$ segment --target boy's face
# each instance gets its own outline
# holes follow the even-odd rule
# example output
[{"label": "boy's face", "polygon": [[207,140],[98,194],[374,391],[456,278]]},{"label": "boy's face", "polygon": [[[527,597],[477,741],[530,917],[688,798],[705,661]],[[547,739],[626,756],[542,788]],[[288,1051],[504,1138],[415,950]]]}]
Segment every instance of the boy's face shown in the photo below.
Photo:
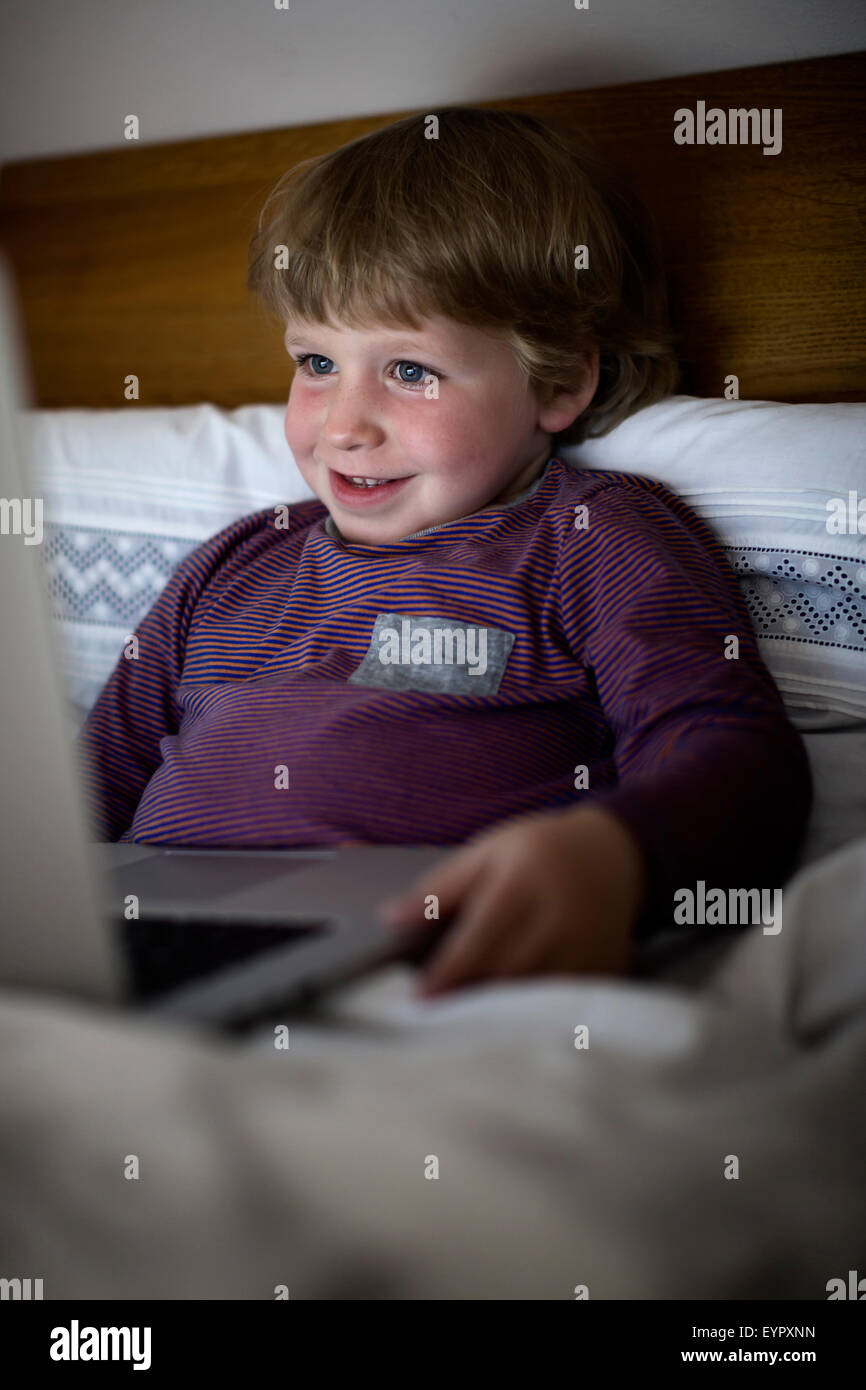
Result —
[{"label": "boy's face", "polygon": [[[342,536],[351,543],[372,545],[391,542],[513,497],[537,477],[549,456],[550,434],[568,427],[593,396],[598,375],[579,393],[557,396],[549,406],[540,407],[509,347],[472,328],[439,316],[424,320],[421,331],[395,329],[353,330],[291,321],[284,339],[294,361],[309,353],[311,358],[295,370],[285,417],[285,436],[303,477],[330,512]],[[355,486],[352,477],[390,481],[383,487]]]}]

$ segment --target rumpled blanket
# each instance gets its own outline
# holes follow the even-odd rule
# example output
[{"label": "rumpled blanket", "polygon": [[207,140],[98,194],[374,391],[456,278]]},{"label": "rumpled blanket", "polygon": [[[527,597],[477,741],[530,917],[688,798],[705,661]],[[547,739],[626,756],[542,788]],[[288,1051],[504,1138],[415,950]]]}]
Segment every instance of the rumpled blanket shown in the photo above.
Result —
[{"label": "rumpled blanket", "polygon": [[276,1019],[243,1041],[157,1024],[127,1013],[33,994],[0,991],[0,1277],[43,1278],[44,1298],[569,1299],[827,1299],[828,1283],[866,1265],[866,836],[802,870],[784,889],[783,929],[773,936],[753,926],[715,952],[694,954],[655,979],[550,978],[489,984],[426,1002],[414,1000],[409,966],[392,967],[335,995],[313,1013]]}]

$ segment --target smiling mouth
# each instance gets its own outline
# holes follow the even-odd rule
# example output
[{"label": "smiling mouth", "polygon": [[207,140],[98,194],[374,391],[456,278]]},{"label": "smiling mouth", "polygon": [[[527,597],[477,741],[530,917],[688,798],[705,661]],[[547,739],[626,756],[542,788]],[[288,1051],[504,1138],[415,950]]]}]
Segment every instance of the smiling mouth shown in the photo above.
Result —
[{"label": "smiling mouth", "polygon": [[370,478],[365,475],[345,475],[330,468],[331,485],[333,493],[338,500],[349,505],[364,505],[383,500],[392,495],[414,475],[407,475],[391,478]]},{"label": "smiling mouth", "polygon": [[329,470],[345,481],[354,485],[369,486],[376,486],[395,481],[402,481],[404,477],[410,475],[403,475],[393,478],[382,478],[368,477],[365,475],[351,475],[343,474],[335,470]]}]

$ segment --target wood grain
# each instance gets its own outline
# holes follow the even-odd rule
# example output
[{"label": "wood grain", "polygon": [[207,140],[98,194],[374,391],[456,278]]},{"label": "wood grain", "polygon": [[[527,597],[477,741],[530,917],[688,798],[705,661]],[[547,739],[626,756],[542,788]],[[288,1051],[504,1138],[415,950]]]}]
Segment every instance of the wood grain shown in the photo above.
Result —
[{"label": "wood grain", "polygon": [[[861,53],[637,84],[476,104],[521,110],[585,131],[630,178],[655,214],[663,242],[684,372],[680,391],[720,397],[727,374],[737,374],[742,398],[794,401],[866,401],[866,259],[863,125],[866,55]],[[210,401],[224,407],[286,399],[291,369],[276,326],[245,288],[247,245],[262,203],[279,176],[289,166],[412,113],[397,114],[155,146],[130,146],[88,155],[6,164],[0,173],[0,242],[13,270],[30,350],[34,401],[40,407],[124,407],[123,378],[133,372],[140,378],[142,406],[169,406]],[[673,141],[674,111],[701,101],[720,107],[782,108],[783,151],[766,157],[759,146],[679,146]]]}]

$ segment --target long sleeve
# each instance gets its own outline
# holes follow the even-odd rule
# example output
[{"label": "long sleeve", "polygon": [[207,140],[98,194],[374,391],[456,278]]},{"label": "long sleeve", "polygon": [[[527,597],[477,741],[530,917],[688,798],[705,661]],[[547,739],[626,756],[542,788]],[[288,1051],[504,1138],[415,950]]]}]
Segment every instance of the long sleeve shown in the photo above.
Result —
[{"label": "long sleeve", "polygon": [[238,520],[181,559],[160,595],[134,632],[138,650],[128,641],[76,739],[75,750],[80,761],[92,834],[99,840],[117,841],[131,825],[142,792],[161,763],[161,740],[177,733],[179,713],[174,696],[182,674],[186,641],[193,613],[207,584],[233,547],[260,527],[262,512]]},{"label": "long sleeve", "polygon": [[737,580],[712,532],[672,492],[649,483],[646,491],[608,487],[599,479],[599,490],[588,498],[588,526],[570,541],[586,593],[570,607],[573,620],[582,633],[584,659],[592,671],[604,715],[613,732],[618,786],[599,789],[600,800],[625,823],[646,853],[650,894],[638,933],[649,925],[673,925],[673,892],[703,879],[708,887],[779,887],[792,870],[805,830],[813,796],[805,745],[786,715],[780,694],[761,658]]}]

